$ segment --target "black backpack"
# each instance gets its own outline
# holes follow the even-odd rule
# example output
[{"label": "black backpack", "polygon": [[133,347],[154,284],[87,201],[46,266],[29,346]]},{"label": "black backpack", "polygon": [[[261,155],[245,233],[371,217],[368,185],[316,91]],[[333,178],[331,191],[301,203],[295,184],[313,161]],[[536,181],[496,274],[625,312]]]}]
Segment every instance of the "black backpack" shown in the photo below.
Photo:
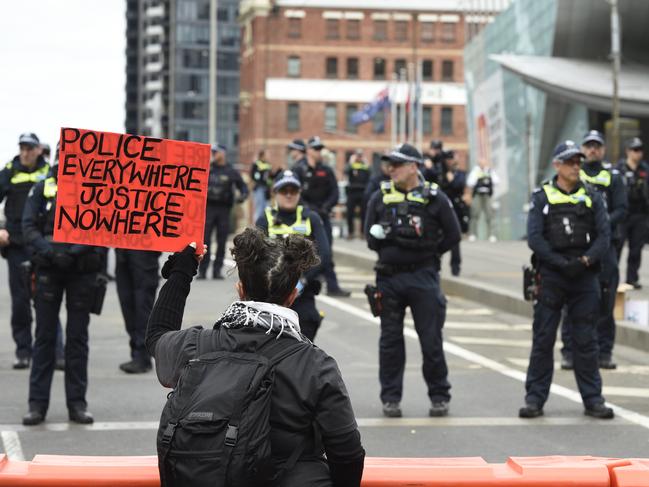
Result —
[{"label": "black backpack", "polygon": [[198,339],[198,358],[189,361],[181,375],[176,388],[170,393],[162,413],[157,438],[159,469],[162,487],[187,486],[236,487],[271,486],[278,483],[283,473],[293,467],[304,449],[304,445],[298,446],[289,459],[280,466],[276,465],[271,458],[270,427],[271,398],[274,381],[274,367],[282,360],[303,347],[302,343],[286,344],[285,340],[272,337],[254,353],[243,353],[224,351],[201,353],[202,331]]}]

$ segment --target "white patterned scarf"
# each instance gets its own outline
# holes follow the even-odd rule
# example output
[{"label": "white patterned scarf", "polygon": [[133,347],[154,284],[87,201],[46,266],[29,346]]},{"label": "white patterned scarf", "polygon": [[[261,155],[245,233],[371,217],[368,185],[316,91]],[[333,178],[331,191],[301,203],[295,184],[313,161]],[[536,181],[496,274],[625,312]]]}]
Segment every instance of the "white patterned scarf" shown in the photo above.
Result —
[{"label": "white patterned scarf", "polygon": [[258,327],[267,330],[266,334],[277,333],[278,337],[285,333],[299,341],[305,341],[300,332],[299,319],[297,313],[293,310],[276,304],[253,301],[235,301],[227,308],[220,319],[216,322],[215,326],[221,326],[233,329],[245,327]]}]

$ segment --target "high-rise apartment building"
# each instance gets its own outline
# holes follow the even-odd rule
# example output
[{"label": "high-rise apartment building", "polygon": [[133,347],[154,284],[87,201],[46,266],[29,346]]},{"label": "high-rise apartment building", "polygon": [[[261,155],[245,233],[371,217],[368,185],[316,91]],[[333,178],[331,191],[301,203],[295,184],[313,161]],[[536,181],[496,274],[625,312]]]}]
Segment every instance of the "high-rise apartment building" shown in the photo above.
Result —
[{"label": "high-rise apartment building", "polygon": [[239,50],[238,0],[127,0],[127,35],[126,132],[208,143],[218,142],[228,146],[229,162],[238,162]]}]

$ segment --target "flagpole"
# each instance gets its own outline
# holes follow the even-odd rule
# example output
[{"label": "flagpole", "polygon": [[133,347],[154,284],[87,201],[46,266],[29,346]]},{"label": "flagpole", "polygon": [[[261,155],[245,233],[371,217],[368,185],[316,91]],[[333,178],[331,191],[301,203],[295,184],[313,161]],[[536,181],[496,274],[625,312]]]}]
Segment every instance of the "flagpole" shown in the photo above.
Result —
[{"label": "flagpole", "polygon": [[389,95],[390,97],[390,106],[391,128],[391,149],[397,145],[397,106],[398,108],[397,99],[397,85],[396,81],[397,75],[396,73],[392,73],[392,81],[390,85]]},{"label": "flagpole", "polygon": [[416,80],[417,118],[417,129],[416,133],[417,139],[417,143],[416,145],[423,154],[424,149],[423,138],[423,119],[422,86],[423,69],[421,60],[418,60],[416,67]]},{"label": "flagpole", "polygon": [[408,128],[408,143],[415,145],[415,114],[416,104],[415,79],[415,68],[413,63],[408,63],[408,81],[409,99]]},{"label": "flagpole", "polygon": [[402,97],[401,109],[400,114],[400,122],[401,134],[398,143],[403,143],[407,141],[406,137],[406,115],[407,93],[408,88],[407,85],[406,72],[405,68],[401,68],[399,75],[400,79],[399,86]]}]

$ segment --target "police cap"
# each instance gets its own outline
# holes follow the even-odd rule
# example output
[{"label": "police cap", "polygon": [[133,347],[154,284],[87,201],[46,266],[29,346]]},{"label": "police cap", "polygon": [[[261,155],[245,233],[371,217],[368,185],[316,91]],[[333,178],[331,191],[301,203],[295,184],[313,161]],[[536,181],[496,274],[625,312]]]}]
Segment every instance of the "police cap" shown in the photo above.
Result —
[{"label": "police cap", "polygon": [[273,191],[277,191],[282,188],[290,185],[300,189],[301,185],[300,181],[295,175],[293,171],[289,170],[285,170],[279,174],[275,181],[273,185]]},{"label": "police cap", "polygon": [[35,147],[40,145],[40,143],[39,139],[36,134],[32,133],[24,133],[20,135],[19,140],[19,145],[24,145],[22,144],[28,145],[32,147]]},{"label": "police cap", "polygon": [[433,149],[442,149],[443,147],[443,142],[440,140],[432,140],[430,144],[430,148]]},{"label": "police cap", "polygon": [[552,156],[554,161],[559,161],[563,162],[570,159],[578,154],[581,158],[585,158],[585,155],[581,151],[574,141],[570,140],[566,140],[556,146],[553,152]]},{"label": "police cap", "polygon": [[218,153],[220,152],[225,153],[227,152],[227,148],[225,145],[216,143],[211,145],[211,151],[214,153]]},{"label": "police cap", "polygon": [[325,147],[321,140],[319,136],[314,136],[309,139],[307,144],[309,148],[316,150],[320,150],[324,148]]},{"label": "police cap", "polygon": [[596,142],[602,145],[605,145],[605,142],[603,134],[600,131],[596,130],[590,130],[589,132],[585,134],[583,139],[582,141],[582,145],[584,145],[590,142]]},{"label": "police cap", "polygon": [[381,159],[393,163],[410,163],[423,164],[423,158],[419,151],[412,145],[405,143],[394,148],[388,153],[381,156]]},{"label": "police cap", "polygon": [[302,139],[294,139],[292,142],[287,145],[288,148],[293,150],[297,150],[303,152],[307,151],[306,150],[306,145]]},{"label": "police cap", "polygon": [[626,148],[631,150],[638,149],[642,150],[643,148],[643,144],[642,140],[638,137],[633,137],[633,138],[627,141],[626,144]]}]

